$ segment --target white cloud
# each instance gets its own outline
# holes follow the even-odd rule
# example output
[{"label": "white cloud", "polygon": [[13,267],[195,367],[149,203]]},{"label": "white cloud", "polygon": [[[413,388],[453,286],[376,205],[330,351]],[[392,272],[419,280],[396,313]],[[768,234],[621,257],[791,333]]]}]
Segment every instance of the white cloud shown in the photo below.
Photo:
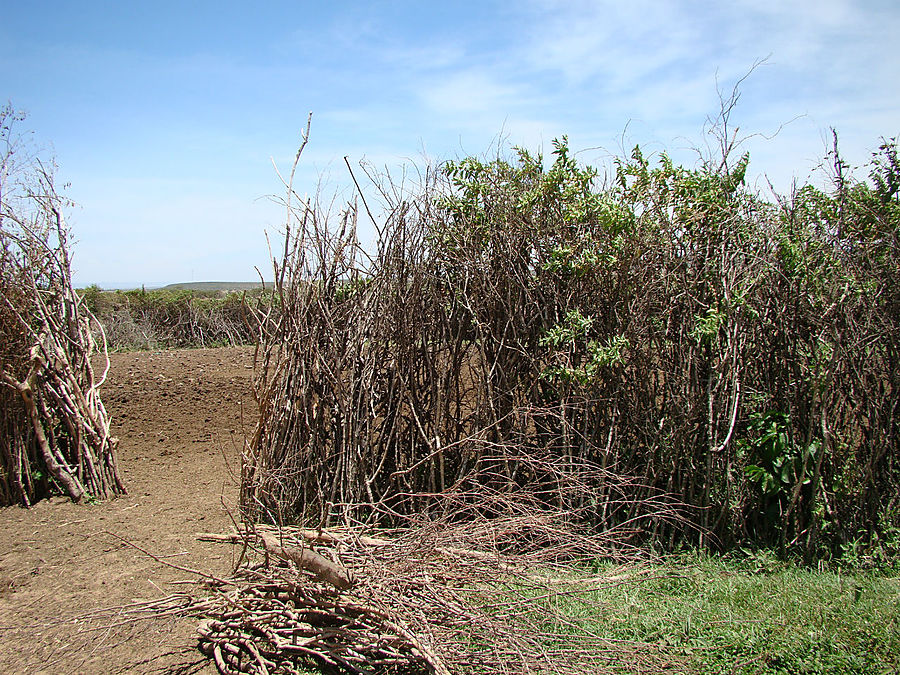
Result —
[{"label": "white cloud", "polygon": [[[503,82],[494,74],[479,68],[457,72],[443,77],[439,76],[437,81],[429,85],[424,85],[420,94],[422,100],[430,112],[446,116],[466,116],[507,111],[522,104],[523,94],[521,89],[507,82]],[[465,118],[459,120],[464,122]]]},{"label": "white cloud", "polygon": [[679,13],[677,3],[619,2],[566,2],[554,0],[541,0],[532,4],[527,35],[528,43],[522,51],[532,69],[553,71],[568,86],[589,85],[611,91],[630,87],[635,83],[677,63],[702,56],[704,47],[700,20],[693,20]]}]

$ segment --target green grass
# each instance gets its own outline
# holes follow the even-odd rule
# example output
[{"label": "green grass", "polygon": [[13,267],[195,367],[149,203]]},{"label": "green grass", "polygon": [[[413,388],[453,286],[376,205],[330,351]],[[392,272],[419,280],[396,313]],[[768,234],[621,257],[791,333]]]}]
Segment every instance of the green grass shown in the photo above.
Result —
[{"label": "green grass", "polygon": [[729,561],[720,558],[691,556],[674,559],[663,565],[649,567],[619,583],[591,591],[583,601],[568,599],[554,603],[587,629],[610,638],[655,643],[671,654],[684,654],[693,671],[701,673],[802,673],[806,674],[849,673],[871,674],[900,672],[900,577],[895,573],[821,571],[778,563],[772,558]]}]

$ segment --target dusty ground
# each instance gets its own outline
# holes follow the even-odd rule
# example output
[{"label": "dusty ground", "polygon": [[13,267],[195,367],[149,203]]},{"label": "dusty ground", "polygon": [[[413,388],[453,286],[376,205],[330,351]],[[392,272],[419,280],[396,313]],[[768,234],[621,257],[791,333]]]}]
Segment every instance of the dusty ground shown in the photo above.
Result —
[{"label": "dusty ground", "polygon": [[60,497],[27,510],[17,507],[0,509],[0,673],[211,673],[216,672],[195,648],[195,620],[167,618],[128,623],[125,610],[96,614],[96,610],[161,598],[183,589],[190,575],[163,565],[116,538],[114,534],[178,565],[221,575],[231,571],[232,553],[230,546],[196,541],[197,532],[226,532],[232,524],[224,504],[234,509],[238,488],[238,455],[244,435],[252,428],[254,404],[250,391],[251,353],[247,348],[113,354],[110,376],[100,393],[113,421],[113,434],[120,438],[119,463],[129,495],[106,503],[77,506]]}]

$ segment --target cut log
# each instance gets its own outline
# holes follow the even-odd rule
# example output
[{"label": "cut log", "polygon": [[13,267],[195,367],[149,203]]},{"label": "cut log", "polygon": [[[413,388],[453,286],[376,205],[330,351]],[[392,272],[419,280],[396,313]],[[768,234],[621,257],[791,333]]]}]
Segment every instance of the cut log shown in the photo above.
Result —
[{"label": "cut log", "polygon": [[313,574],[318,579],[328,583],[340,590],[346,590],[352,587],[354,583],[347,570],[310,549],[295,547],[288,547],[282,546],[278,538],[273,534],[262,532],[257,534],[258,538],[262,541],[268,553],[284,560],[291,561],[299,567]]}]

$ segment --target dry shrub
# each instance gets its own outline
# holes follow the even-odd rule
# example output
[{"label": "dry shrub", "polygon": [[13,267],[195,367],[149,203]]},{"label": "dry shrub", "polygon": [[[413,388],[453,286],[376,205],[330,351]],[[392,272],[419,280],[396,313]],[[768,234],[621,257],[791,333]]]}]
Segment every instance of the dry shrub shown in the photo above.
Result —
[{"label": "dry shrub", "polygon": [[244,294],[234,293],[226,294],[167,289],[116,291],[103,291],[97,287],[90,287],[81,291],[86,303],[103,326],[109,348],[115,350],[184,348],[191,347],[235,346],[249,344],[253,341],[253,334],[245,319],[243,304]]},{"label": "dry shrub", "polygon": [[[801,550],[809,557],[836,550],[854,537],[883,535],[896,525],[900,484],[897,448],[900,323],[896,144],[885,143],[874,162],[870,184],[850,179],[835,152],[836,182],[832,194],[808,186],[769,202],[743,184],[748,158],[720,158],[691,169],[675,166],[663,153],[655,166],[636,149],[606,182],[573,160],[564,141],[557,143],[552,164],[519,149],[514,161],[466,159],[426,172],[413,195],[374,175],[386,208],[375,251],[364,250],[356,236],[358,209],[352,204],[332,223],[327,210],[288,191],[285,249],[275,264],[276,284],[257,317],[256,391],[261,414],[243,466],[241,505],[247,519],[318,526],[383,525],[433,508],[429,497],[492,476],[486,486],[572,512],[571,520],[602,530],[640,521],[645,539],[667,548],[685,540],[715,546],[761,544]],[[553,472],[534,471],[533,458],[593,478],[581,497],[557,497]],[[690,506],[690,524],[660,508],[661,494]]]},{"label": "dry shrub", "polygon": [[776,545],[812,556],[832,553],[861,531],[877,539],[895,529],[900,483],[897,449],[900,306],[897,284],[900,171],[895,142],[883,145],[868,184],[850,180],[835,151],[836,183],[832,194],[808,186],[769,202],[743,184],[748,158],[730,161],[731,138],[725,133],[723,158],[686,170],[662,155],[655,166],[636,149],[606,182],[571,158],[565,140],[556,144],[552,166],[520,149],[513,161],[468,158],[425,173],[415,195],[371,174],[386,206],[375,251],[363,249],[356,236],[359,209],[353,203],[331,223],[328,210],[287,190],[285,239],[269,298],[256,307],[255,389],[261,415],[242,462],[241,501],[245,550],[258,550],[204,607],[201,644],[224,672],[294,672],[307,661],[346,672],[653,672],[676,668],[650,645],[611,643],[591,632],[591,584],[627,583],[627,578],[590,578],[591,563],[601,557],[633,561],[654,546],[666,550],[686,542],[711,546]]},{"label": "dry shrub", "polygon": [[374,256],[363,250],[356,237],[357,209],[349,206],[334,229],[312,202],[297,203],[290,192],[287,202],[290,217],[283,256],[276,264],[273,297],[257,314],[256,388],[261,414],[243,466],[241,505],[248,521],[299,522],[325,527],[340,525],[394,526],[414,512],[435,515],[434,496],[458,495],[453,517],[460,520],[491,512],[486,489],[510,502],[520,499],[532,517],[537,503],[565,514],[573,525],[588,523],[598,529],[632,528],[642,519],[658,524],[674,514],[662,492],[618,471],[615,462],[593,460],[600,454],[592,430],[583,425],[605,402],[579,394],[558,398],[546,376],[546,350],[538,348],[552,318],[529,292],[535,266],[527,232],[513,226],[492,231],[499,241],[466,243],[447,201],[446,173],[428,173],[419,198],[392,202]]},{"label": "dry shrub", "polygon": [[102,498],[125,492],[115,463],[115,440],[109,435],[109,420],[98,392],[107,370],[97,379],[90,359],[99,350],[92,334],[92,318],[72,288],[67,230],[62,213],[66,203],[55,191],[52,169],[41,163],[15,133],[15,123],[22,119],[7,106],[0,111],[0,138],[5,152],[0,160],[0,369],[0,505],[31,504],[55,488],[77,501],[85,497]]}]

